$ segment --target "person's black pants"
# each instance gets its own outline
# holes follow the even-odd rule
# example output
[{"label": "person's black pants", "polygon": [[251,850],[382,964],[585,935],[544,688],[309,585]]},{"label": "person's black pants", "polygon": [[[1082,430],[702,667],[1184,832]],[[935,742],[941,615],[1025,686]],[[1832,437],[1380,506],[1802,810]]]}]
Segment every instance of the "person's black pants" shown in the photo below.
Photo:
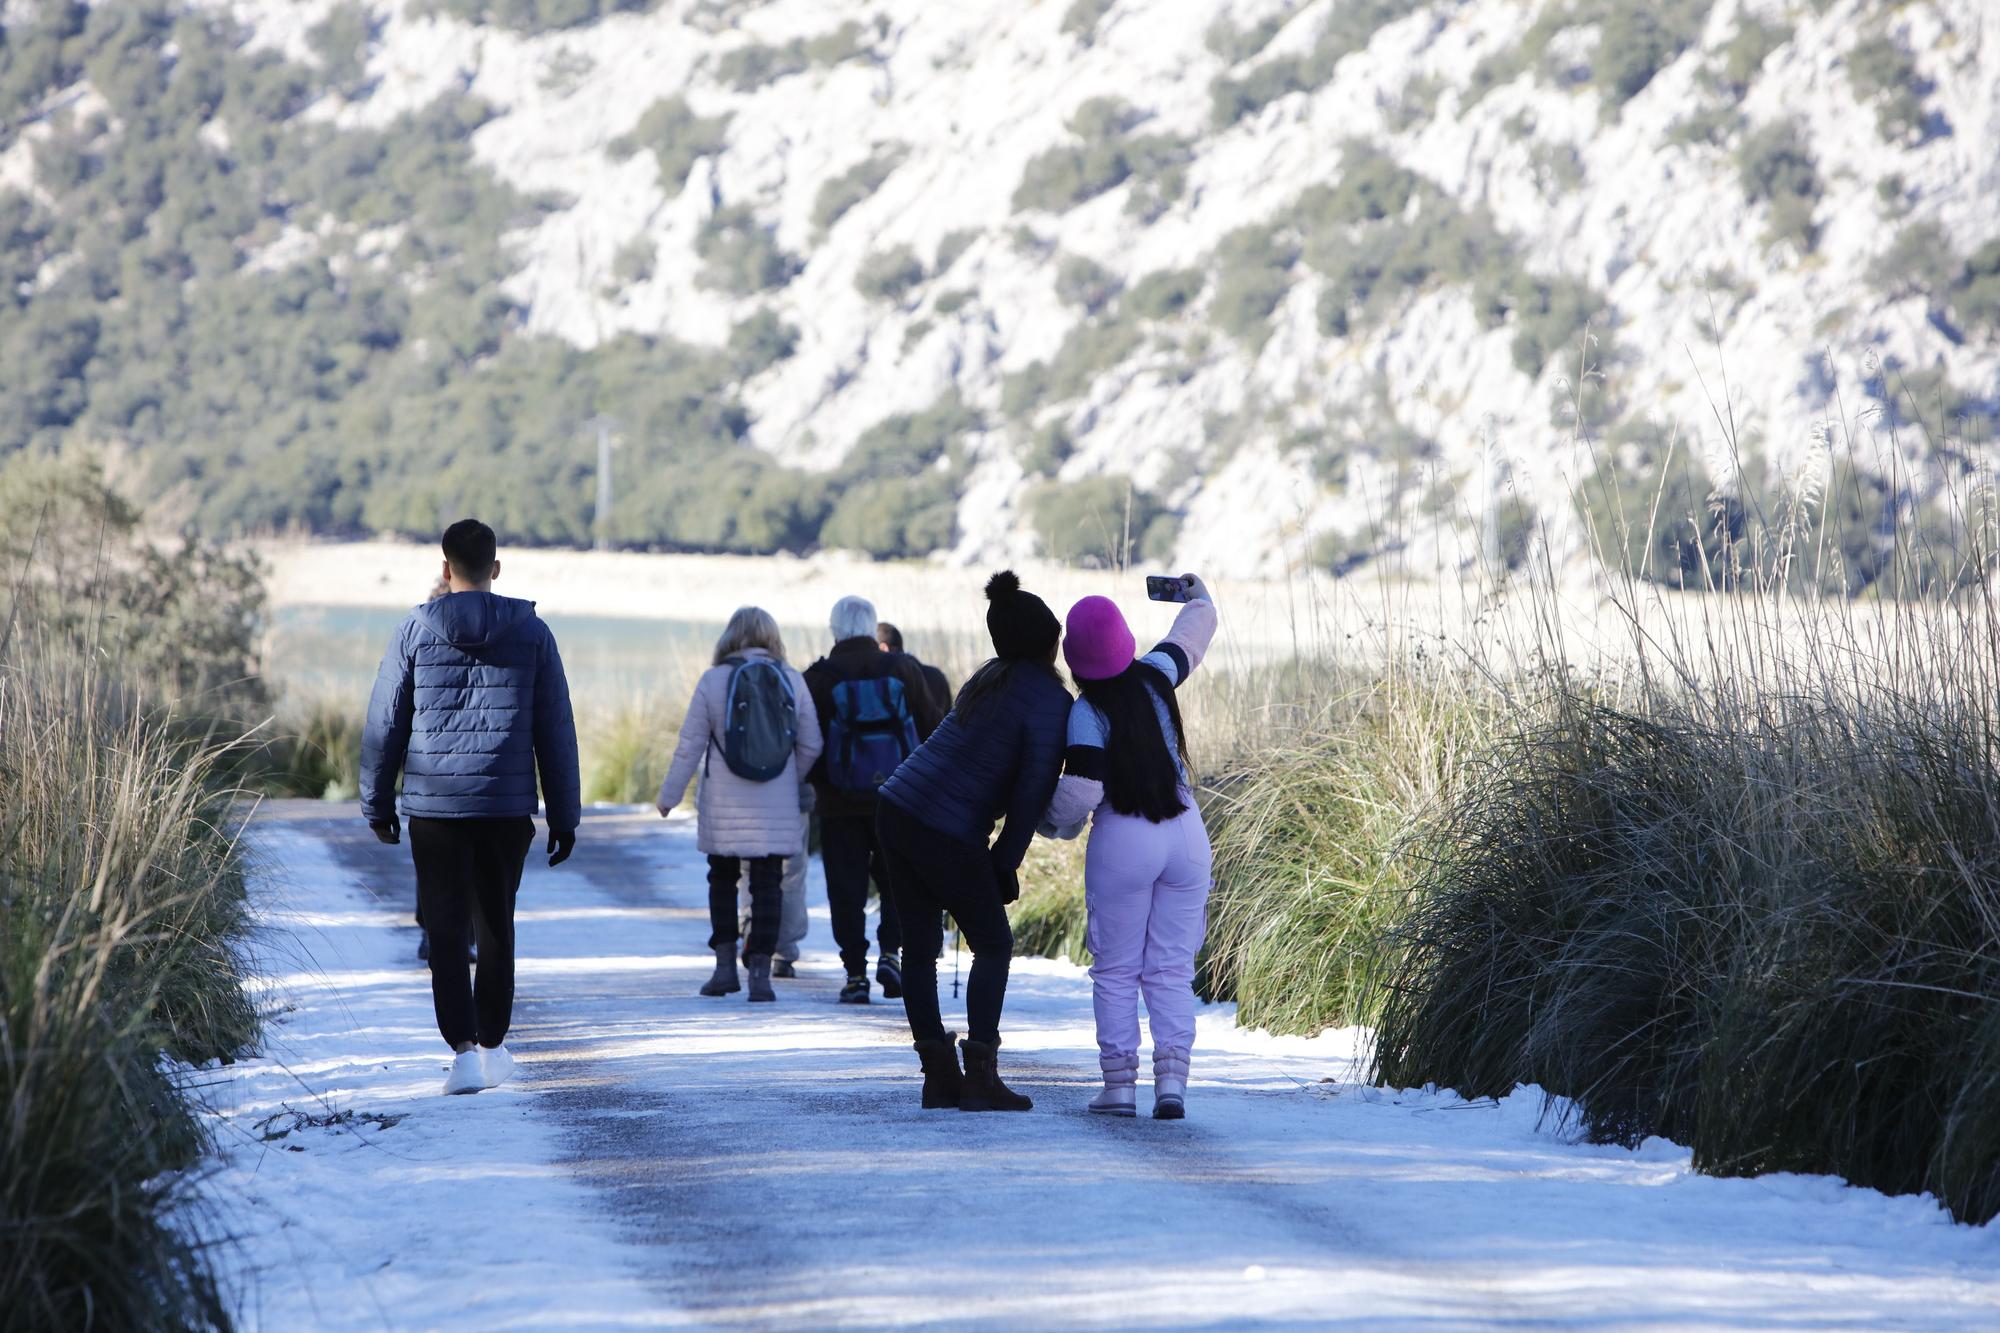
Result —
[{"label": "person's black pants", "polygon": [[[884,885],[883,852],[876,833],[876,815],[822,817],[820,824],[821,849],[833,932],[846,972],[851,976],[865,974],[868,957],[866,910],[870,879]],[[896,908],[885,888],[882,898],[877,941],[882,952],[889,953],[902,948],[902,932]]]},{"label": "person's black pants", "polygon": [[783,855],[743,858],[710,854],[707,859],[711,927],[710,950],[733,945],[738,938],[739,922],[737,913],[739,876],[742,862],[748,861],[751,920],[745,956],[770,956],[775,952],[781,923]]},{"label": "person's black pants", "polygon": [[943,912],[949,912],[974,955],[966,991],[968,1038],[997,1045],[1013,945],[1011,929],[987,848],[955,839],[932,829],[888,801],[881,802],[878,814],[879,837],[887,870],[887,888],[909,933],[903,968],[904,1005],[914,1039],[941,1040],[946,1034],[939,1010],[936,967],[943,940]]},{"label": "person's black pants", "polygon": [[[430,936],[429,967],[438,1026],[446,1042],[454,1048],[473,1041],[488,1047],[500,1046],[510,1027],[514,985],[514,908],[525,859],[536,832],[532,818],[440,819],[413,817],[406,821],[418,888],[419,909]],[[475,987],[468,951],[475,933],[481,958]]]}]

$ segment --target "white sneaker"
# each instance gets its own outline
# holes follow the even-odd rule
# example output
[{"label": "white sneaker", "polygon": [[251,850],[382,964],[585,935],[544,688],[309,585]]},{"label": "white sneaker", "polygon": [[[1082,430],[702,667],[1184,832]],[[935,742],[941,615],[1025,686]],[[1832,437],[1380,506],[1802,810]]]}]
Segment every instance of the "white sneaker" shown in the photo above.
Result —
[{"label": "white sneaker", "polygon": [[484,1088],[489,1089],[496,1088],[510,1079],[515,1071],[515,1060],[503,1045],[490,1048],[478,1048],[483,1064]]},{"label": "white sneaker", "polygon": [[478,1048],[457,1053],[454,1059],[443,1088],[443,1094],[450,1095],[475,1093],[490,1085],[485,1080],[483,1064]]}]

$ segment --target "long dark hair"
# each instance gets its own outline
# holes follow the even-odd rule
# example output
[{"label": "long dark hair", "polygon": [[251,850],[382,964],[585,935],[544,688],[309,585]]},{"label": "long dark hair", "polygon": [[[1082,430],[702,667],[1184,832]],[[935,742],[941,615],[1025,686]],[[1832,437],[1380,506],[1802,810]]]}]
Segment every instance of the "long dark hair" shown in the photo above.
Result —
[{"label": "long dark hair", "polygon": [[[1181,768],[1186,756],[1184,729],[1175,691],[1160,670],[1142,661],[1134,661],[1120,674],[1110,679],[1077,681],[1082,696],[1102,714],[1107,724],[1105,793],[1114,811],[1159,823],[1183,813],[1187,807],[1180,794]],[[1160,725],[1154,699],[1163,700],[1173,733],[1171,746]]]},{"label": "long dark hair", "polygon": [[1061,684],[1061,676],[1052,665],[1037,661],[995,657],[987,660],[970,676],[961,688],[953,704],[953,712],[968,721],[1007,692],[1010,682],[1018,671],[1045,675]]}]

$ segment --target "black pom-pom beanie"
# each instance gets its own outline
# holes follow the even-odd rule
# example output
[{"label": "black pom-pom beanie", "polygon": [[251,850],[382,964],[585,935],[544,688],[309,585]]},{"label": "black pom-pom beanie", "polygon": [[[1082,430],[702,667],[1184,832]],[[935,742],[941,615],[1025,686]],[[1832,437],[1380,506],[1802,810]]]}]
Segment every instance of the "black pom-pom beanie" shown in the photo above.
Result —
[{"label": "black pom-pom beanie", "polygon": [[1021,589],[1017,575],[1009,569],[993,574],[984,588],[989,604],[986,619],[996,655],[1002,658],[1035,661],[1047,659],[1057,644],[1061,630],[1060,621],[1040,598]]}]

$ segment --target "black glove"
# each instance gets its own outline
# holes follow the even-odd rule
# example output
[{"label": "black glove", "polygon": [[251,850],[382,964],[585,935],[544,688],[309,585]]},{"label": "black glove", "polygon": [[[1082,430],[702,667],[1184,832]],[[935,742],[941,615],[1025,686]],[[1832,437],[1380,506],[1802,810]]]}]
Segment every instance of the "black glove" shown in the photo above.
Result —
[{"label": "black glove", "polygon": [[391,815],[387,820],[370,821],[369,826],[381,843],[392,845],[400,843],[400,822],[397,816]]},{"label": "black glove", "polygon": [[1017,868],[1005,866],[995,859],[992,864],[993,873],[999,890],[1000,901],[1004,904],[1011,904],[1017,901],[1020,895],[1020,887]]},{"label": "black glove", "polygon": [[576,834],[574,830],[563,832],[551,830],[547,846],[548,858],[548,865],[553,868],[568,859],[574,848],[576,841]]}]

